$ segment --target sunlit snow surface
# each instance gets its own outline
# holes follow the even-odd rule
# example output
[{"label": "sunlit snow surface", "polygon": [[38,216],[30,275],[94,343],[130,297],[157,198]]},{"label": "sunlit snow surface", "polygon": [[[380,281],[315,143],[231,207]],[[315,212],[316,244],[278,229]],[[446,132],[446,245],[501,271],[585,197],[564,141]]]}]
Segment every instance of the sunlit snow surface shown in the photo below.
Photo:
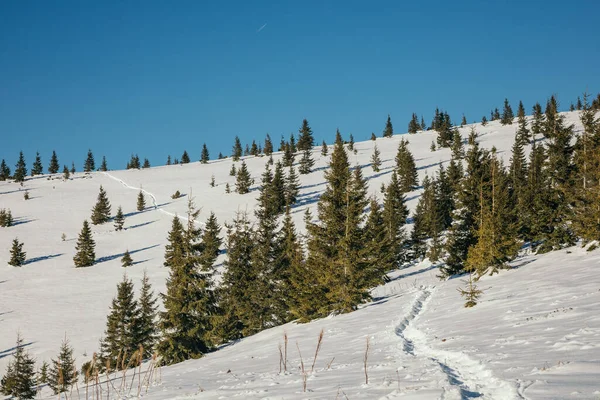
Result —
[{"label": "sunlit snow surface", "polygon": [[[226,399],[230,398],[449,399],[474,398],[497,399],[600,399],[600,250],[589,252],[576,247],[540,256],[525,255],[514,261],[515,269],[481,279],[478,286],[485,291],[478,306],[466,310],[456,288],[462,285],[461,278],[439,281],[436,268],[426,262],[390,274],[392,281],[373,290],[374,301],[354,313],[327,318],[303,325],[289,324],[259,333],[204,357],[161,370],[161,379],[142,396],[153,399],[176,398]],[[245,195],[225,194],[225,183],[234,188],[234,177],[229,176],[232,160],[226,160],[126,171],[95,172],[86,177],[81,172],[67,182],[45,176],[28,179],[22,187],[14,183],[0,182],[0,208],[10,208],[18,225],[0,230],[0,374],[4,373],[18,330],[24,337],[29,351],[41,362],[54,357],[65,334],[74,346],[78,366],[97,350],[116,285],[126,271],[139,290],[139,281],[145,269],[156,291],[163,291],[168,271],[162,265],[167,233],[174,214],[185,216],[187,198],[170,199],[175,190],[194,196],[203,222],[212,210],[220,222],[231,221],[237,211],[254,212],[258,190]],[[356,143],[357,154],[349,153],[350,164],[362,166],[371,192],[381,199],[380,186],[389,180],[400,138],[408,139],[419,170],[419,178],[436,173],[438,162],[449,162],[450,150],[429,151],[436,134],[425,132]],[[75,269],[72,262],[76,239],[84,219],[89,218],[101,184],[106,190],[114,212],[120,204],[126,216],[125,231],[115,232],[111,224],[92,226],[99,263],[89,268]],[[316,217],[316,202],[326,186],[323,176],[329,158],[320,156],[320,147],[314,147],[315,171],[300,177],[302,187],[298,205],[292,211],[298,229],[302,231],[304,211],[309,206]],[[516,125],[502,127],[496,120],[485,127],[475,124],[481,146],[489,149],[494,145],[508,166]],[[16,237],[23,241],[29,262],[22,269],[8,266],[10,243]],[[258,188],[267,157],[245,158]],[[280,373],[279,343],[283,345],[283,332],[288,332],[288,371]],[[375,174],[368,165],[375,142],[381,152],[382,170]],[[135,211],[137,193],[141,186],[146,193],[148,209],[140,214]],[[128,248],[136,264],[126,270],[121,268],[120,257]],[[303,391],[299,346],[308,375],[307,392]],[[364,358],[367,336],[371,344],[367,362],[369,384],[365,384]],[[415,208],[421,189],[407,194],[409,209]],[[323,344],[311,372],[318,335],[324,330]],[[566,121],[581,129],[577,113],[565,113]],[[471,125],[459,129],[466,140]],[[24,189],[30,190],[30,201],[23,200]],[[208,186],[213,174],[217,187]],[[40,395],[54,397],[47,388]],[[128,396],[136,396],[137,386]]]}]

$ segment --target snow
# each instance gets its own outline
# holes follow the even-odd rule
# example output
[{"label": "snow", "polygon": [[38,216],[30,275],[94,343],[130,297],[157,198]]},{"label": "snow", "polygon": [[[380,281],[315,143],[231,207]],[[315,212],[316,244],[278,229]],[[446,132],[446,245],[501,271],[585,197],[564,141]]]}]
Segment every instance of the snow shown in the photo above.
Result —
[{"label": "snow", "polygon": [[[482,278],[477,284],[485,291],[477,307],[466,309],[456,289],[464,284],[460,278],[439,281],[436,266],[426,262],[390,273],[391,282],[373,289],[373,301],[352,313],[301,324],[290,323],[238,341],[200,359],[161,368],[160,378],[141,394],[150,399],[179,398],[225,399],[232,398],[446,399],[476,398],[495,399],[598,399],[600,395],[600,252],[575,247],[539,256],[525,254],[513,262],[515,268]],[[232,159],[138,170],[79,173],[70,181],[45,176],[28,179],[22,188],[14,183],[0,182],[0,208],[10,208],[18,225],[0,229],[0,305],[0,370],[3,374],[19,330],[39,363],[54,357],[65,334],[75,348],[78,365],[92,357],[104,329],[110,302],[124,273],[134,280],[137,291],[145,269],[156,291],[163,291],[168,272],[162,265],[166,238],[173,215],[185,216],[187,198],[170,199],[175,190],[194,196],[203,222],[213,210],[221,224],[232,219],[237,211],[254,211],[258,190],[242,195],[225,193],[226,182],[234,189],[234,177],[229,176]],[[371,191],[381,199],[380,186],[389,180],[400,138],[408,139],[421,178],[436,173],[438,163],[450,161],[449,148],[430,152],[434,132],[411,134],[356,143],[357,154],[349,153],[350,163],[362,166]],[[92,226],[99,263],[90,268],[74,269],[72,261],[76,239],[84,219],[89,218],[101,184],[107,192],[114,213],[120,204],[126,216],[125,231],[115,232],[111,224]],[[300,176],[301,194],[292,216],[302,232],[305,208],[313,209],[326,184],[322,176],[329,160],[314,148],[315,172]],[[502,127],[496,120],[484,127],[476,123],[480,144],[487,149],[495,146],[508,165],[516,125]],[[10,242],[17,236],[24,244],[29,263],[21,268],[8,267]],[[244,158],[258,187],[267,157]],[[283,345],[284,331],[288,336],[288,372],[280,372],[279,344]],[[375,142],[381,152],[382,169],[375,174],[368,165]],[[128,248],[136,264],[126,270],[121,268],[120,257]],[[137,192],[143,188],[148,208],[142,212],[135,211]],[[314,369],[310,371],[320,330],[325,336]],[[298,345],[307,371],[307,389],[304,393]],[[421,189],[407,195],[409,209],[415,209]],[[367,336],[370,343],[367,365],[369,384],[365,383],[364,359]],[[564,113],[566,121],[580,126],[577,112]],[[459,130],[465,139],[469,135],[470,125]],[[29,189],[31,200],[23,200],[24,189]],[[217,187],[208,186],[213,174]],[[51,396],[45,389],[41,396]]]}]

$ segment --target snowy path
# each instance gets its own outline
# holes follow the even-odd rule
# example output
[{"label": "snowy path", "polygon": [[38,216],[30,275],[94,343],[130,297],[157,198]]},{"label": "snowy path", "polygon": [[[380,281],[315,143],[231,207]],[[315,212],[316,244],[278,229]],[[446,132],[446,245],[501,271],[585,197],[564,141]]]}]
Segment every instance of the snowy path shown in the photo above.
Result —
[{"label": "snowy path", "polygon": [[[162,213],[171,217],[175,217],[176,216],[181,219],[187,222],[188,218],[184,216],[181,216],[171,212],[165,210],[158,205],[155,195],[148,191],[142,188],[135,187],[128,184],[120,178],[116,177],[108,172],[101,172],[106,176],[118,182],[128,189],[136,190],[140,190],[152,199],[152,208]],[[203,226],[206,225],[199,221],[195,221],[193,222],[198,223]]]},{"label": "snowy path", "polygon": [[474,398],[497,399],[526,399],[523,394],[524,389],[518,385],[497,378],[485,366],[482,362],[471,358],[463,352],[436,349],[430,346],[427,336],[415,326],[415,322],[419,319],[426,308],[434,292],[434,287],[422,287],[417,294],[408,313],[395,328],[396,335],[402,339],[404,352],[417,358],[423,358],[437,366],[446,375],[447,383],[443,388],[442,399],[467,399]]}]

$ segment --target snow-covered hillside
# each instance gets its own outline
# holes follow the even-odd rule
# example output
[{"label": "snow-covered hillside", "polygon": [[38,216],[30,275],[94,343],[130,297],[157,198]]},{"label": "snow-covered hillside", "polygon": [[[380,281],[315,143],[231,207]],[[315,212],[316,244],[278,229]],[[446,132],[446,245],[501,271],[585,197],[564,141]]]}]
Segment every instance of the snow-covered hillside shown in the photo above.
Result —
[{"label": "snow-covered hillside", "polygon": [[[200,359],[162,369],[161,383],[147,391],[146,398],[345,398],[472,398],[513,399],[600,398],[600,250],[592,252],[573,248],[540,256],[525,256],[514,261],[515,269],[481,279],[480,286],[485,292],[478,306],[466,310],[456,289],[461,283],[459,279],[440,281],[433,266],[424,263],[393,273],[391,282],[373,290],[375,301],[350,314],[333,317],[303,325],[289,324],[259,333]],[[168,271],[162,265],[166,238],[173,215],[185,215],[187,198],[170,199],[175,190],[195,196],[196,205],[201,208],[200,221],[214,211],[220,224],[231,220],[237,210],[254,211],[258,190],[246,194],[225,193],[226,182],[233,186],[235,178],[229,175],[232,159],[158,167],[142,170],[78,173],[70,181],[44,176],[28,179],[22,187],[14,183],[0,182],[0,208],[9,208],[18,224],[0,230],[0,375],[4,370],[19,330],[24,337],[29,351],[41,362],[54,357],[65,334],[71,340],[79,364],[91,357],[105,328],[106,316],[118,283],[125,271],[138,287],[145,269],[156,291],[163,291]],[[449,162],[450,150],[429,151],[435,132],[422,132],[356,143],[357,154],[349,153],[351,163],[362,167],[371,192],[381,199],[380,186],[389,180],[400,138],[407,139],[418,168],[419,179],[436,173],[439,162]],[[101,184],[105,188],[114,211],[121,205],[126,216],[125,231],[115,233],[112,223],[93,227],[98,263],[91,268],[74,268],[75,241],[84,220],[89,218]],[[304,209],[314,207],[325,187],[323,174],[329,160],[314,149],[316,164],[312,174],[300,175],[301,193],[292,213],[297,227],[302,231]],[[507,164],[517,125],[502,126],[496,120],[485,126],[475,125],[482,148],[495,146]],[[307,383],[307,392],[303,392],[297,341],[307,368],[311,366],[320,329],[324,331],[323,345]],[[17,236],[23,243],[29,262],[21,268],[8,267],[10,242]],[[289,337],[288,373],[279,373],[279,345],[286,331]],[[267,157],[245,157],[257,188]],[[375,174],[368,165],[375,142],[381,152],[382,170]],[[146,193],[148,207],[144,212],[136,212],[136,196],[141,186]],[[121,267],[120,259],[127,248],[136,264],[126,270]],[[365,385],[364,358],[367,336],[371,344],[367,362],[369,383]],[[421,190],[406,194],[409,209],[414,210]],[[581,126],[577,112],[565,113],[566,122]],[[471,124],[459,129],[464,139],[469,135]],[[24,190],[29,190],[30,200],[23,200]],[[216,187],[208,185],[214,175]]]}]

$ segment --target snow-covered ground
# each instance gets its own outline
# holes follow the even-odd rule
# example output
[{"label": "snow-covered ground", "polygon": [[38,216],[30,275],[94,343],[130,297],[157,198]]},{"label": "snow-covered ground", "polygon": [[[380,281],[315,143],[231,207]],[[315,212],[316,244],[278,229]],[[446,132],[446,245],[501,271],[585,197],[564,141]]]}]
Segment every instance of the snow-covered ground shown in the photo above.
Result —
[{"label": "snow-covered ground", "polygon": [[[474,309],[465,309],[456,288],[462,284],[460,279],[439,281],[435,266],[424,263],[391,273],[392,281],[373,290],[374,301],[354,313],[328,318],[302,325],[292,323],[262,332],[199,359],[162,369],[160,383],[150,388],[144,397],[161,398],[365,398],[455,399],[466,398],[517,399],[600,398],[600,250],[589,252],[577,247],[541,256],[524,256],[515,261],[516,268],[479,281],[485,295]],[[24,336],[28,349],[40,363],[54,356],[65,334],[73,344],[79,365],[91,357],[105,328],[106,317],[117,283],[125,272],[138,284],[145,269],[156,291],[163,291],[168,272],[162,265],[166,237],[173,215],[185,215],[187,198],[170,199],[176,190],[193,196],[204,220],[213,210],[221,223],[231,220],[237,210],[253,211],[258,191],[243,195],[224,193],[227,181],[234,188],[234,177],[229,176],[231,159],[139,170],[98,172],[85,176],[79,172],[67,182],[45,176],[27,180],[24,186],[0,181],[0,208],[10,208],[18,225],[0,229],[0,371],[2,375],[14,346],[17,330]],[[389,180],[400,138],[408,139],[421,177],[435,174],[438,163],[450,161],[450,150],[429,151],[436,134],[424,132],[356,143],[357,154],[349,153],[351,164],[363,166],[371,192],[381,197],[380,186]],[[120,204],[127,217],[125,231],[115,232],[111,224],[93,227],[98,263],[90,268],[75,269],[72,262],[76,238],[96,199],[100,184],[106,190],[114,212]],[[303,230],[303,211],[314,207],[325,186],[323,175],[329,157],[322,157],[318,147],[313,151],[317,162],[313,173],[300,176],[302,186],[298,205],[292,210],[298,229]],[[508,164],[516,125],[502,127],[496,120],[485,127],[475,125],[482,147],[495,146]],[[29,262],[22,269],[8,266],[10,243],[16,237],[23,241]],[[245,158],[258,187],[267,158]],[[280,372],[278,344],[283,344],[284,331],[288,336],[288,372]],[[375,142],[381,152],[382,170],[375,174],[368,164]],[[141,213],[135,212],[136,196],[141,186],[146,193],[148,209]],[[125,270],[121,268],[120,257],[128,248],[136,264]],[[303,387],[297,343],[308,371],[306,393]],[[319,331],[324,330],[323,344],[311,373]],[[421,190],[407,194],[409,209],[415,208]],[[370,344],[367,362],[369,384],[365,384],[364,359],[367,337]],[[566,120],[580,126],[577,113],[565,113]],[[459,130],[466,139],[471,125]],[[23,190],[29,190],[30,200],[23,200]],[[218,186],[209,187],[212,174]]]}]

